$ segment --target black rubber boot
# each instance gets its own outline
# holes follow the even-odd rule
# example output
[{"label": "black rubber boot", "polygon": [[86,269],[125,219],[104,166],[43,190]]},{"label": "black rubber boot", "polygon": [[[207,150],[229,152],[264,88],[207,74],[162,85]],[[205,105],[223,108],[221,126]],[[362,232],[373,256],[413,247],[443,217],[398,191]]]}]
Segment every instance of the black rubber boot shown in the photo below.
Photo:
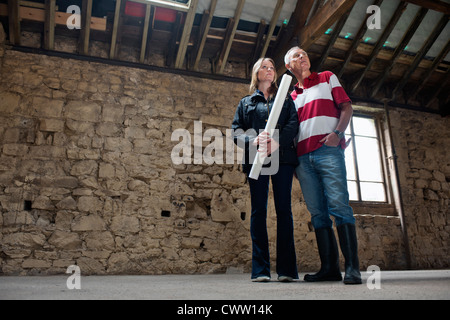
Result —
[{"label": "black rubber boot", "polygon": [[355,225],[350,224],[346,224],[338,227],[337,228],[341,250],[345,258],[345,269],[344,284],[362,284],[361,275],[359,269],[358,249],[356,231]]},{"label": "black rubber boot", "polygon": [[315,274],[309,274],[305,275],[304,280],[308,282],[333,281],[342,281],[342,276],[339,267],[339,256],[337,244],[333,229],[331,228],[323,228],[315,230],[316,238],[317,243],[321,262],[321,268],[319,272]]}]

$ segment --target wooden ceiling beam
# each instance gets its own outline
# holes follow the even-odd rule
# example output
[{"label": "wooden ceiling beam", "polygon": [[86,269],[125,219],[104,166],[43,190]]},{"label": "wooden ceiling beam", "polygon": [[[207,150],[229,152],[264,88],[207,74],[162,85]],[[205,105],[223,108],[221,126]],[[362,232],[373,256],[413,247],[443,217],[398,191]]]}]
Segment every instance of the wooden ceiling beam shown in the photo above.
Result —
[{"label": "wooden ceiling beam", "polygon": [[328,28],[341,18],[341,16],[351,9],[356,2],[356,0],[336,0],[334,1],[328,1],[317,13],[311,20],[305,28],[302,28],[298,35],[299,39],[299,45],[302,49],[306,50],[319,38],[325,33]]},{"label": "wooden ceiling beam", "polygon": [[20,45],[21,43],[21,30],[20,25],[19,4],[19,0],[8,0],[8,15],[9,33],[9,37],[10,43],[16,45]]},{"label": "wooden ceiling beam", "polygon": [[231,36],[233,28],[235,24],[235,22],[234,18],[230,18],[227,23],[227,25],[225,30],[225,34],[223,38],[223,42],[220,51],[217,52],[216,56],[213,60],[212,65],[213,63],[213,68],[212,70],[214,74],[219,73],[220,67],[222,64],[225,54],[225,52],[227,48],[227,44],[230,43]]},{"label": "wooden ceiling beam", "polygon": [[278,0],[270,23],[268,34],[266,35],[266,39],[261,53],[260,56],[261,58],[265,56],[269,47],[273,34],[282,10],[285,0]]},{"label": "wooden ceiling beam", "polygon": [[193,68],[196,71],[198,71],[200,61],[206,42],[209,32],[214,14],[216,9],[217,3],[218,0],[212,0],[211,5],[209,11],[203,15],[208,14],[206,20],[202,21],[199,36],[201,36],[201,40],[198,42],[198,46],[194,52],[197,52]]},{"label": "wooden ceiling beam", "polygon": [[[44,23],[45,21],[45,5],[43,4],[26,2],[20,1],[19,12],[19,20],[21,21],[25,20],[30,21],[34,21]],[[91,23],[90,28],[93,30],[106,31],[107,18],[91,17]],[[67,22],[73,15],[73,13],[69,13],[57,11],[55,13],[55,21],[56,25],[67,26]],[[0,3],[0,16],[10,17],[10,15],[8,12],[8,5]],[[56,5],[56,10],[58,10],[57,7]]]},{"label": "wooden ceiling beam", "polygon": [[182,35],[181,38],[179,47],[175,63],[175,68],[181,69],[184,63],[188,45],[193,26],[194,21],[197,8],[199,0],[191,0],[189,10],[187,14]]},{"label": "wooden ceiling beam", "polygon": [[91,27],[90,29],[92,13],[93,0],[82,0],[81,19],[81,26],[79,42],[79,53],[84,55],[88,55],[89,49],[90,33]]},{"label": "wooden ceiling beam", "polygon": [[123,21],[122,14],[122,10],[120,9],[124,9],[124,6],[125,0],[124,0],[122,4],[122,0],[116,0],[116,5],[115,9],[113,26],[112,30],[112,34],[110,50],[110,59],[115,59],[117,52],[117,41],[119,29],[119,24],[120,26],[122,19]]},{"label": "wooden ceiling beam", "polygon": [[[297,45],[307,51],[311,45],[323,35],[330,26],[340,19],[342,15],[352,8],[356,2],[356,0],[335,0],[326,2],[310,20],[307,25],[304,27],[298,24],[305,23],[308,18],[310,11],[314,4],[314,1],[307,1],[304,9],[303,7],[304,1],[299,0],[297,4],[296,14],[300,14],[302,21],[298,20],[296,24],[296,29],[292,35],[291,39],[287,41],[287,46],[292,46],[292,39],[298,38]],[[279,55],[277,59],[277,67],[279,76],[286,71],[283,60],[282,66],[279,61],[289,49],[288,48],[278,49]]]},{"label": "wooden ceiling beam", "polygon": [[[346,68],[350,62],[359,45],[362,38],[366,32],[368,28],[366,22],[368,18],[372,13],[368,14],[367,14],[360,27],[355,37],[354,38],[350,47],[346,52],[345,59],[344,57],[344,62],[341,66],[340,70],[337,73],[338,78],[341,78]],[[383,0],[375,0],[373,4],[373,5],[378,6],[380,6],[383,2]]]},{"label": "wooden ceiling beam", "polygon": [[[441,84],[440,86],[437,86],[433,93],[430,97],[426,106],[428,109],[432,106],[436,99],[438,99],[439,95],[443,90],[448,88],[450,84],[450,72],[447,72],[446,76],[442,79]],[[448,94],[446,100],[443,104],[439,104],[440,113],[444,116],[448,116],[450,112],[448,104],[446,106],[446,104],[448,100]]]},{"label": "wooden ceiling beam", "polygon": [[252,56],[249,60],[249,68],[246,68],[250,71],[252,68],[254,63],[256,63],[258,59],[262,56],[261,51],[262,53],[262,44],[267,24],[265,20],[261,20],[258,30],[257,35],[255,40],[255,44]]},{"label": "wooden ceiling beam", "polygon": [[403,37],[400,44],[397,47],[391,59],[389,60],[384,72],[379,76],[374,85],[371,94],[371,98],[374,98],[387,78],[390,74],[395,64],[402,54],[414,35],[428,12],[428,9],[422,8],[417,14],[414,20]]},{"label": "wooden ceiling beam", "polygon": [[231,49],[236,32],[240,19],[245,4],[245,0],[239,0],[237,7],[235,11],[235,15],[233,19],[233,23],[231,27],[231,32],[227,40],[224,44],[224,48],[221,55],[218,60],[216,70],[218,74],[223,74]]},{"label": "wooden ceiling beam", "polygon": [[55,30],[56,23],[55,22],[56,0],[45,0],[45,12],[44,35],[44,49],[49,50],[54,50]]},{"label": "wooden ceiling beam", "polygon": [[328,43],[325,48],[324,52],[322,53],[321,57],[314,67],[315,70],[319,71],[322,69],[323,65],[326,61],[331,51],[345,24],[346,23],[351,11],[351,9],[350,8],[342,17],[339,21],[335,29],[332,34]]},{"label": "wooden ceiling beam", "polygon": [[[333,49],[343,52],[347,52],[352,44],[352,40],[347,39],[343,38],[338,38],[335,43]],[[361,42],[357,48],[357,55],[369,57],[372,51],[373,51],[374,45],[362,42]],[[383,48],[379,53],[377,59],[383,61],[387,62],[393,58],[393,51],[387,48]],[[408,65],[412,63],[415,58],[408,53],[403,52],[398,59],[397,63],[405,65]],[[325,47],[329,40],[330,36],[324,34],[321,39],[316,42],[316,46]],[[422,60],[419,65],[420,68],[429,68],[433,63],[427,60]],[[438,67],[443,68],[449,68],[445,61]],[[351,61],[350,64],[360,64],[363,62],[360,60],[358,61]],[[339,57],[340,61],[343,61],[343,58]],[[315,53],[320,54],[319,51]]]},{"label": "wooden ceiling beam", "polygon": [[404,2],[400,2],[395,11],[391,19],[386,27],[383,32],[371,54],[368,60],[365,68],[353,84],[350,92],[354,92],[358,87],[372,66],[376,59],[380,51],[383,47],[385,45],[386,41],[392,32],[406,9],[408,4]]},{"label": "wooden ceiling beam", "polygon": [[[292,40],[298,37],[299,34],[306,24],[308,17],[316,2],[315,0],[298,0],[294,13],[292,15],[287,27],[287,32],[285,38],[286,39],[282,39],[281,43],[283,51],[282,54],[284,57],[285,51],[289,50],[292,45],[293,45]],[[298,38],[295,42],[295,45],[298,45]]]},{"label": "wooden ceiling beam", "polygon": [[449,16],[444,15],[438,23],[431,34],[425,42],[421,50],[417,53],[415,58],[413,62],[403,76],[401,80],[397,85],[392,94],[392,98],[394,101],[399,92],[403,89],[413,73],[416,69],[420,63],[437,39],[447,24],[449,19]]},{"label": "wooden ceiling beam", "polygon": [[147,44],[145,52],[145,56],[148,57],[152,48],[149,45],[151,41],[154,34],[154,27],[155,17],[156,7],[154,6],[150,6],[150,12],[149,23],[147,39]]},{"label": "wooden ceiling beam", "polygon": [[413,91],[412,90],[413,94],[407,101],[414,100],[419,92],[425,87],[426,83],[430,80],[431,76],[436,70],[445,57],[447,56],[450,51],[450,40],[448,40],[446,45],[445,47],[435,59],[432,65],[425,73],[422,77],[423,80],[417,85]]},{"label": "wooden ceiling beam", "polygon": [[180,12],[177,12],[175,23],[173,25],[171,34],[171,38],[169,42],[168,48],[166,56],[166,66],[171,67],[173,67],[173,64],[176,57],[175,55],[176,51],[176,45],[179,37],[180,31],[181,29],[182,31],[182,21],[184,13]]},{"label": "wooden ceiling beam", "polygon": [[315,3],[315,0],[298,0],[296,7],[281,37],[278,41],[276,48],[273,50],[275,59],[276,67],[280,76],[286,71],[284,63],[284,57],[288,50],[292,47],[298,44],[298,34],[305,25],[308,17]]},{"label": "wooden ceiling beam", "polygon": [[143,30],[141,47],[140,58],[140,63],[144,63],[146,51],[147,51],[147,44],[148,40],[149,30],[151,15],[151,4],[147,4],[146,7]]},{"label": "wooden ceiling beam", "polygon": [[445,14],[446,15],[450,15],[450,4],[439,0],[402,0],[402,1],[417,5],[422,7],[428,9],[440,12]]}]

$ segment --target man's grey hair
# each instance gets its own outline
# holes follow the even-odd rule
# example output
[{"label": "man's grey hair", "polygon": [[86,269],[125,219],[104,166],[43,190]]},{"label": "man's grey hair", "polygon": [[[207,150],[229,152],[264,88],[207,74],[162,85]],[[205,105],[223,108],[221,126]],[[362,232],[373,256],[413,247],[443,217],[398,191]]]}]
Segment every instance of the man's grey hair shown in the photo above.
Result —
[{"label": "man's grey hair", "polygon": [[287,52],[286,56],[285,54],[284,62],[285,60],[285,65],[289,65],[291,60],[290,61],[290,56],[293,51],[297,50],[301,50],[301,48],[297,46],[296,46],[292,48]]}]

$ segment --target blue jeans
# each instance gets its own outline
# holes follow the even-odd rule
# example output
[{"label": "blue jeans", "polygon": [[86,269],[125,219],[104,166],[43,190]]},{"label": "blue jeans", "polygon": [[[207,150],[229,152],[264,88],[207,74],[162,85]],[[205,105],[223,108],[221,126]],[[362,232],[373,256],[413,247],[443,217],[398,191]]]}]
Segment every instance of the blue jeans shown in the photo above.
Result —
[{"label": "blue jeans", "polygon": [[352,209],[349,205],[349,197],[347,185],[345,160],[344,151],[341,147],[330,147],[325,145],[317,150],[299,157],[299,165],[296,169],[296,174],[299,179],[304,199],[311,216],[313,227],[316,229],[332,227],[333,223],[329,216],[334,216],[336,226],[347,224],[355,224],[355,220]]},{"label": "blue jeans", "polygon": [[270,260],[267,227],[267,212],[270,177],[272,180],[273,192],[277,218],[277,246],[276,271],[279,276],[288,276],[298,280],[298,276],[293,231],[293,220],[291,208],[291,195],[293,176],[295,167],[290,165],[280,165],[278,173],[273,176],[260,176],[258,180],[249,179],[252,209],[251,218],[252,258],[252,279],[262,276],[266,276],[270,277]]}]

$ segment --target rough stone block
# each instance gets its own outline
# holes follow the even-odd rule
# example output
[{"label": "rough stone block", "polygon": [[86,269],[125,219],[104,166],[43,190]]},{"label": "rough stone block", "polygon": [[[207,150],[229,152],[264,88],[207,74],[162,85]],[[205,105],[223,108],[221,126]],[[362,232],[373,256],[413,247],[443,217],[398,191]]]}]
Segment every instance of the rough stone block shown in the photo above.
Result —
[{"label": "rough stone block", "polygon": [[62,132],[64,129],[64,121],[60,120],[52,119],[42,119],[40,122],[40,131],[49,132]]},{"label": "rough stone block", "polygon": [[101,112],[101,106],[94,102],[78,101],[70,101],[65,107],[65,114],[67,118],[72,119],[77,121],[94,122],[98,122],[100,118]]},{"label": "rough stone block", "polygon": [[58,230],[56,230],[51,236],[48,241],[50,244],[59,249],[68,250],[74,250],[81,249],[82,242],[80,239],[78,234],[73,232],[66,232]]},{"label": "rough stone block", "polygon": [[29,150],[29,148],[27,145],[21,144],[5,144],[3,147],[3,154],[11,156],[23,156],[27,154]]},{"label": "rough stone block", "polygon": [[31,115],[42,117],[48,117],[57,118],[61,116],[64,103],[64,101],[60,100],[55,100],[44,97],[34,97],[32,103],[32,110]]},{"label": "rough stone block", "polygon": [[20,95],[6,92],[1,95],[0,104],[0,114],[11,114],[18,110],[20,99],[21,99]]}]

